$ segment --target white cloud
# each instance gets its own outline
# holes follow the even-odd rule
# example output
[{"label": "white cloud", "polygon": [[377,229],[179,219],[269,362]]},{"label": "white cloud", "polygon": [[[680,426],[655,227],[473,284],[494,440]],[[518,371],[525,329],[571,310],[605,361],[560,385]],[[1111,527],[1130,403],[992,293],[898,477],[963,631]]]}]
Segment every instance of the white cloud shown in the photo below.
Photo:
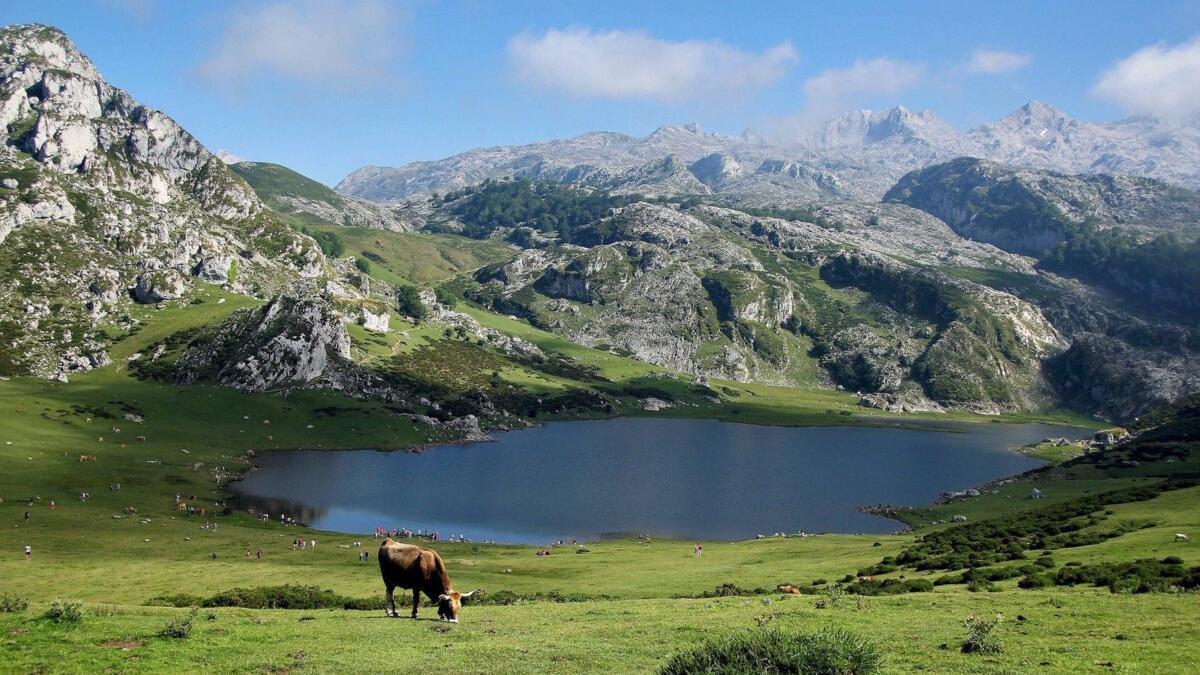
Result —
[{"label": "white cloud", "polygon": [[363,82],[386,75],[397,44],[394,17],[388,6],[378,0],[301,0],[297,2],[279,1],[238,12],[230,17],[229,23],[209,57],[199,65],[198,72],[201,77],[216,84],[236,90],[240,89],[252,78],[261,75],[272,75],[309,83],[342,83]]},{"label": "white cloud", "polygon": [[970,73],[992,75],[1010,73],[1025,67],[1032,62],[1032,57],[1028,54],[986,49],[976,49],[965,66],[965,70]]},{"label": "white cloud", "polygon": [[789,42],[781,43],[759,54],[743,51],[716,41],[675,41],[661,40],[643,32],[618,30],[597,32],[584,28],[570,28],[565,30],[551,29],[540,37],[524,33],[514,36],[508,43],[508,56],[516,78],[533,87],[556,90],[581,98],[645,98],[666,101],[715,98],[733,92],[761,87],[778,80],[797,60],[797,53]]},{"label": "white cloud", "polygon": [[860,59],[847,68],[826,70],[804,82],[804,89],[806,101],[803,116],[820,120],[841,112],[869,98],[883,94],[896,94],[916,84],[921,78],[925,69],[925,65],[880,57],[867,60]]},{"label": "white cloud", "polygon": [[1178,119],[1200,114],[1200,35],[1174,47],[1162,43],[1143,48],[1117,63],[1101,74],[1092,91],[1093,95],[1112,101],[1133,114],[1147,114],[1169,119]]},{"label": "white cloud", "polygon": [[766,120],[751,133],[759,137],[787,143],[801,139],[820,129],[832,118],[882,95],[895,95],[920,83],[925,73],[925,64],[879,57],[870,59],[859,59],[848,67],[825,70],[806,80],[803,85],[805,100],[804,108],[793,115]]}]

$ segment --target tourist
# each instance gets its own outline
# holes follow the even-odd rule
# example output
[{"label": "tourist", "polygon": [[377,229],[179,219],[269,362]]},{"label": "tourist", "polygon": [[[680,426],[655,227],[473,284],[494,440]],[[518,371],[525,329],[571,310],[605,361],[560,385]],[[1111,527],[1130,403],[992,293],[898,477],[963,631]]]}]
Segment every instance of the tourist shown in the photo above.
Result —
[{"label": "tourist", "polygon": [[315,552],[316,546],[316,540],[311,538],[310,543],[311,550]]},{"label": "tourist", "polygon": [[24,549],[25,559],[28,561],[31,561],[32,549],[31,545],[25,545]]},{"label": "tourist", "polygon": [[52,512],[56,509],[56,505],[55,500],[51,499],[49,502],[49,508]]},{"label": "tourist", "polygon": [[257,550],[256,555],[257,559],[261,560],[263,556],[263,550],[260,546]]},{"label": "tourist", "polygon": [[694,556],[698,558],[702,556],[703,548],[701,543],[697,542],[694,546]]}]

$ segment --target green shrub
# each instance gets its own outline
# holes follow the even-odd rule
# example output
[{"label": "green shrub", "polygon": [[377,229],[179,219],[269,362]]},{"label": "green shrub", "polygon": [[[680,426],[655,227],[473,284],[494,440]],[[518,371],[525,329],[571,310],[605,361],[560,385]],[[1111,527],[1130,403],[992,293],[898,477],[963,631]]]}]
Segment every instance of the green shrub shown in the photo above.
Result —
[{"label": "green shrub", "polygon": [[690,650],[678,653],[659,671],[665,675],[701,673],[801,673],[815,675],[864,675],[879,672],[883,659],[880,649],[872,642],[848,632],[836,629],[807,633],[789,634],[776,631],[753,632],[710,640]]},{"label": "green shrub", "polygon": [[716,587],[713,591],[706,591],[695,597],[703,598],[759,595],[768,594],[768,590],[760,587],[752,589],[745,589],[732,582],[726,582]]},{"label": "green shrub", "polygon": [[168,621],[160,633],[162,637],[177,639],[183,639],[189,636],[198,611],[194,609],[186,615],[180,617],[176,617]]},{"label": "green shrub", "polygon": [[404,285],[396,287],[396,296],[397,308],[403,315],[408,316],[418,321],[425,319],[428,315],[428,309],[420,298],[420,292],[416,287]]},{"label": "green shrub", "polygon": [[1185,568],[1180,558],[1172,556],[1161,560],[1141,559],[1130,562],[1114,562],[1062,567],[1054,578],[1057,585],[1071,586],[1079,584],[1089,584],[1095,586],[1108,586],[1112,592],[1144,593],[1149,592],[1164,592],[1176,589],[1192,590],[1200,587],[1200,566]]},{"label": "green shrub", "polygon": [[76,623],[82,620],[83,616],[82,607],[83,602],[76,600],[70,600],[54,599],[49,609],[45,612],[45,617],[56,623]]},{"label": "green shrub", "polygon": [[185,607],[200,606],[203,602],[203,598],[199,596],[185,593],[178,593],[176,594],[167,594],[156,596],[150,599],[147,604],[157,606],[180,607]]},{"label": "green shrub", "polygon": [[838,607],[841,600],[847,593],[841,586],[828,586],[820,590],[824,597],[818,600],[815,604],[815,609],[834,608]]},{"label": "green shrub", "polygon": [[1048,587],[1054,585],[1054,579],[1053,575],[1045,574],[1032,574],[1026,576],[1018,582],[1018,586],[1023,589],[1031,589]]},{"label": "green shrub", "polygon": [[963,621],[968,635],[961,646],[962,653],[974,653],[993,654],[1001,652],[1003,648],[1002,644],[992,635],[993,631],[1003,622],[1003,616],[998,614],[993,618],[970,616]]},{"label": "green shrub", "polygon": [[28,607],[28,600],[13,594],[6,593],[0,597],[0,613],[16,613],[25,611]]}]

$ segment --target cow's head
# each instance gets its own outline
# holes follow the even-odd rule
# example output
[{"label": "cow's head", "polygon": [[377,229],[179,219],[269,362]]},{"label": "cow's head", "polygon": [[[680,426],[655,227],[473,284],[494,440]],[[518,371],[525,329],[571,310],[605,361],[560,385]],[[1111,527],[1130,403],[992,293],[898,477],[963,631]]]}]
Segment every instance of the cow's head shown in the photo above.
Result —
[{"label": "cow's head", "polygon": [[473,591],[463,594],[451,589],[438,596],[438,612],[439,620],[457,623],[462,600],[470,597],[476,592]]}]

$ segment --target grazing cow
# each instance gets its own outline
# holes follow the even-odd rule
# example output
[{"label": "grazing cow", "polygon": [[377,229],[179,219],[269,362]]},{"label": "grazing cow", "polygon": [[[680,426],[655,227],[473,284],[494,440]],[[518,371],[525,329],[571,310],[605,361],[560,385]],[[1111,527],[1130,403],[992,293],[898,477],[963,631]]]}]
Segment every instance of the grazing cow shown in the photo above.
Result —
[{"label": "grazing cow", "polygon": [[95,455],[85,454],[79,456],[79,463],[90,462],[95,462],[96,460]]},{"label": "grazing cow", "polygon": [[1188,542],[1189,540],[1188,535],[1180,533],[1176,533],[1174,541],[1177,542]]},{"label": "grazing cow", "polygon": [[386,615],[399,616],[396,610],[393,592],[396,587],[413,590],[412,619],[417,617],[421,592],[437,603],[439,620],[457,623],[462,599],[469,598],[475,591],[463,594],[453,590],[444,564],[437,552],[431,549],[397,542],[388,537],[382,542],[377,557],[386,589],[387,603]]}]

